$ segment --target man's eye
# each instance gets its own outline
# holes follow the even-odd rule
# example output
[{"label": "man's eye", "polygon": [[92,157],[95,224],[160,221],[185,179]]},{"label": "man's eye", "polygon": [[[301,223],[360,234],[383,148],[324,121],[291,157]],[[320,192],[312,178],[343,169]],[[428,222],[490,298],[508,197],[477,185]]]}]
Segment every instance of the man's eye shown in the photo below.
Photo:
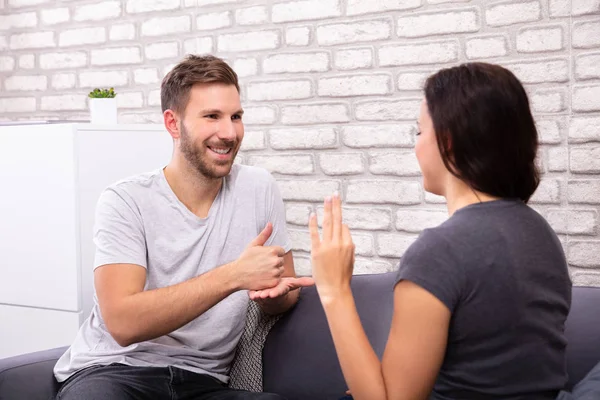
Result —
[{"label": "man's eye", "polygon": [[234,116],[233,114],[232,119],[236,120],[240,120],[242,117],[241,115],[237,114],[235,115]]},{"label": "man's eye", "polygon": [[211,114],[206,116],[208,118],[215,119],[219,117],[215,114]]}]

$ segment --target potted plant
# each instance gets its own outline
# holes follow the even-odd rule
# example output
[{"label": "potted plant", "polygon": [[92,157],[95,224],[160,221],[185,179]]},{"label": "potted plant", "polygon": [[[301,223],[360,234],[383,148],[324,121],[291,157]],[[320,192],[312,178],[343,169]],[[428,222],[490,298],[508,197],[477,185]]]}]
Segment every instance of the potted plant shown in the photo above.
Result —
[{"label": "potted plant", "polygon": [[89,103],[91,124],[117,124],[117,106],[115,97],[116,95],[114,88],[104,89],[96,88],[88,94],[89,99],[90,97]]}]

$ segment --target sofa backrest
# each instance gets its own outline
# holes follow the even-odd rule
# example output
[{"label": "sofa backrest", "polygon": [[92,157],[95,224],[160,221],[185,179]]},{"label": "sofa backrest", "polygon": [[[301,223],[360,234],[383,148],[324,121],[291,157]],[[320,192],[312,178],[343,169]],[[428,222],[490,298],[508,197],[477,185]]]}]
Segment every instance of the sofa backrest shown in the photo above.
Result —
[{"label": "sofa backrest", "polygon": [[[347,389],[337,358],[324,313],[315,288],[304,288],[299,301],[294,309],[280,319],[270,332],[263,351],[263,387],[265,391],[281,394],[291,400],[312,398],[317,399],[340,399]],[[567,367],[569,374],[569,388],[583,378],[600,359],[600,288],[574,287],[573,292],[573,299],[570,313],[567,321],[566,332],[569,342],[567,350]],[[357,309],[367,335],[377,354],[381,357],[387,340],[393,309],[393,287],[395,272],[391,273],[355,276],[352,281],[352,290],[355,297]]]}]

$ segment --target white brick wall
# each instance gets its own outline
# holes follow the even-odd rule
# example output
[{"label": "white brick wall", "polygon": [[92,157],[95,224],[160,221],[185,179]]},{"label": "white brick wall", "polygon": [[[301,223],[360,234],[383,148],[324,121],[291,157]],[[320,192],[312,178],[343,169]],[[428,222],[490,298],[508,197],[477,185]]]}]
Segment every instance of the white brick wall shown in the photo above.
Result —
[{"label": "white brick wall", "polygon": [[87,114],[87,91],[96,86],[113,86],[117,89],[121,123],[161,123],[159,85],[163,76],[186,53],[214,53],[229,61],[240,77],[245,113],[246,134],[239,161],[268,168],[279,182],[300,273],[310,273],[306,224],[311,209],[322,215],[321,198],[339,189],[345,200],[345,221],[351,226],[357,245],[356,273],[391,271],[421,230],[446,220],[444,199],[424,192],[414,152],[415,124],[425,79],[437,69],[468,61],[489,61],[507,66],[525,83],[537,124],[541,144],[538,160],[543,172],[543,181],[531,202],[546,217],[564,244],[575,284],[600,284],[600,3],[596,0],[255,0],[250,2],[239,0],[0,0],[0,119],[66,119]]}]

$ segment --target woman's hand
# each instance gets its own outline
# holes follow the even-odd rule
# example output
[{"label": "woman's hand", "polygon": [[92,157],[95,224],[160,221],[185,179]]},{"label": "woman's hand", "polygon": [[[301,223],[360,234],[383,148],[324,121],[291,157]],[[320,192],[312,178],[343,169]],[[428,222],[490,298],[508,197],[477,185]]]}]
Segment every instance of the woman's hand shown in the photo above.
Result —
[{"label": "woman's hand", "polygon": [[324,202],[324,212],[322,228],[322,240],[319,236],[316,214],[311,215],[309,225],[312,247],[311,252],[313,276],[320,297],[322,302],[330,301],[342,294],[350,291],[350,283],[353,271],[355,246],[352,240],[348,226],[342,223],[342,216],[341,201],[339,196],[336,192],[333,197],[326,198]]}]

